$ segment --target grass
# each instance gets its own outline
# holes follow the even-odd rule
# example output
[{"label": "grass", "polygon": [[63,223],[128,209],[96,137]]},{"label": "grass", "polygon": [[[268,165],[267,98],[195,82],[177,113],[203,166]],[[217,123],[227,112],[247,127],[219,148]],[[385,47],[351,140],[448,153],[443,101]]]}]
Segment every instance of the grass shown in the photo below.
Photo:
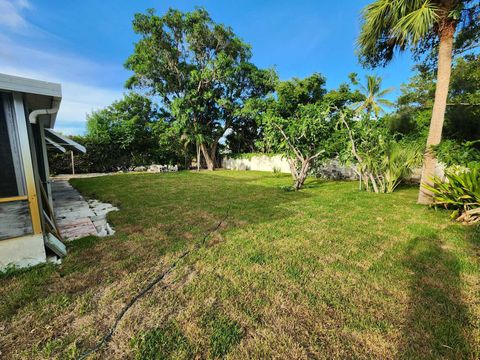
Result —
[{"label": "grass", "polygon": [[[134,174],[72,180],[73,184],[84,194],[118,205],[121,210],[110,214],[110,220],[117,231],[114,237],[100,239],[89,237],[70,243],[68,256],[60,266],[45,265],[25,271],[10,271],[0,277],[0,347],[3,358],[75,358],[95,345],[108,330],[125,304],[158,274],[168,267],[187,249],[193,249],[165,279],[127,312],[109,344],[92,358],[166,359],[211,358],[338,358],[471,359],[480,358],[480,281],[480,229],[449,222],[448,212],[431,210],[415,204],[417,189],[405,187],[392,194],[375,194],[359,192],[355,183],[310,181],[301,192],[284,191],[290,183],[290,177],[271,173],[216,171],[212,173]],[[211,231],[227,213],[227,219],[203,241],[206,233]]]}]

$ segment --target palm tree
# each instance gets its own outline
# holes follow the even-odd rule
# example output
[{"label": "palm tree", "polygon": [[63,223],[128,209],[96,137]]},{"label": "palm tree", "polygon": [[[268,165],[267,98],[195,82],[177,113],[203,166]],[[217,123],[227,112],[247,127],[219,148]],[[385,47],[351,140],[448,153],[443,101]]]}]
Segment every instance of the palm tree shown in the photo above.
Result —
[{"label": "palm tree", "polygon": [[[421,183],[433,186],[432,181],[436,164],[436,160],[430,146],[440,144],[448,93],[454,44],[465,48],[470,47],[478,42],[478,1],[470,0],[376,0],[365,7],[362,14],[363,20],[362,28],[358,40],[359,56],[362,63],[369,66],[385,66],[393,57],[396,51],[411,50],[418,59],[431,49],[433,54],[437,53],[437,77],[434,104],[424,159]],[[425,204],[432,203],[432,193],[421,185],[418,199],[418,203]]]},{"label": "palm tree", "polygon": [[382,78],[378,76],[372,75],[366,75],[366,85],[364,85],[355,80],[354,79],[354,83],[359,87],[361,93],[364,95],[365,99],[353,104],[353,108],[359,113],[365,111],[370,119],[372,112],[378,120],[379,115],[386,112],[382,106],[392,107],[393,103],[386,99],[382,97],[393,91],[393,88],[382,89],[381,86],[382,82]]}]

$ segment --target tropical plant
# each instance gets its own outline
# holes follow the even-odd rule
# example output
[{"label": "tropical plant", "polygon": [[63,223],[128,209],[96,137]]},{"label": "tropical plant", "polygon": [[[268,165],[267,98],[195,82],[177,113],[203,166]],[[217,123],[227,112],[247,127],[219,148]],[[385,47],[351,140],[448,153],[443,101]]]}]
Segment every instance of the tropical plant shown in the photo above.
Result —
[{"label": "tropical plant", "polygon": [[[452,70],[444,124],[442,136],[443,140],[455,140],[459,142],[476,140],[480,138],[480,127],[478,123],[480,116],[480,54],[469,54],[455,60]],[[410,131],[410,136],[427,138],[429,122],[431,118],[433,102],[435,95],[435,70],[425,65],[416,65],[414,74],[406,84],[402,85],[401,94],[397,101],[398,110],[397,114],[401,116],[402,123],[399,127]]]},{"label": "tropical plant", "polygon": [[377,193],[391,193],[397,188],[399,184],[410,176],[412,172],[421,162],[421,147],[412,142],[399,142],[395,141],[388,132],[387,129],[377,122],[373,123],[367,120],[349,121],[347,112],[342,112],[339,119],[347,131],[347,134],[350,144],[346,158],[352,160],[356,165],[356,169],[360,183],[360,188]]},{"label": "tropical plant", "polygon": [[393,88],[382,89],[382,78],[375,75],[366,75],[366,84],[361,84],[356,78],[356,74],[351,74],[351,79],[354,85],[358,85],[360,92],[365,98],[361,101],[355,102],[352,106],[355,111],[359,113],[366,113],[368,118],[371,119],[372,112],[377,120],[380,114],[386,113],[383,107],[389,107],[393,106],[393,103],[387,99],[383,98],[386,95],[392,92]]},{"label": "tropical plant", "polygon": [[478,45],[480,30],[478,18],[480,11],[480,6],[477,1],[471,0],[376,0],[365,7],[362,14],[363,20],[362,29],[358,39],[359,55],[363,64],[370,66],[385,65],[391,61],[396,51],[411,50],[417,58],[425,54],[429,51],[437,55],[437,74],[435,98],[425,154],[421,183],[431,185],[426,188],[421,186],[418,199],[418,203],[425,204],[432,203],[432,193],[424,190],[433,186],[431,179],[434,173],[436,161],[434,154],[430,149],[432,145],[437,145],[441,139],[449,86],[453,51],[458,53]]},{"label": "tropical plant", "polygon": [[445,174],[447,182],[437,177],[433,178],[434,186],[424,185],[430,191],[434,194],[434,206],[441,206],[447,209],[453,210],[451,214],[452,219],[455,219],[460,222],[467,224],[480,223],[480,165],[477,165],[459,172],[449,171]]}]

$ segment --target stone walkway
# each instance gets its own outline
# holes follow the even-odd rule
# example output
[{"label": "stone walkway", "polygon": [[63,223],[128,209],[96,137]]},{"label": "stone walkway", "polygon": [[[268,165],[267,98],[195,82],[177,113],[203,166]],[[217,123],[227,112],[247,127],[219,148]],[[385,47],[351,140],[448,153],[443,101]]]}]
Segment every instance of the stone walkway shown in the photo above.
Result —
[{"label": "stone walkway", "polygon": [[86,201],[84,197],[75,189],[69,184],[68,180],[60,179],[53,179],[52,184],[52,195],[56,220],[61,234],[65,240],[72,240],[91,235],[100,236],[105,236],[112,235],[114,231],[107,222],[106,217],[107,213],[111,211],[116,211],[119,209],[109,204],[100,202],[97,200],[92,200]]}]

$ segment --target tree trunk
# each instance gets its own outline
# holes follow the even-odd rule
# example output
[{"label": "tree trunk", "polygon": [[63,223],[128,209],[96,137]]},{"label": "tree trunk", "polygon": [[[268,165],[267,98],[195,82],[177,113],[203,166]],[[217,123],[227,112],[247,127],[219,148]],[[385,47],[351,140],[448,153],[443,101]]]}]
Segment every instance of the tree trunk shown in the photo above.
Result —
[{"label": "tree trunk", "polygon": [[215,154],[213,154],[213,159],[207,147],[203,142],[201,145],[200,143],[200,148],[203,155],[204,156],[207,167],[207,169],[211,171],[214,170],[215,166]]},{"label": "tree trunk", "polygon": [[291,173],[292,179],[294,181],[296,180],[297,176],[297,171],[295,163],[295,160],[288,160],[289,165]]},{"label": "tree trunk", "polygon": [[422,184],[433,186],[432,178],[436,167],[436,159],[431,150],[431,145],[438,145],[441,140],[443,126],[447,101],[450,80],[452,59],[452,55],[454,35],[456,27],[454,23],[445,24],[440,35],[436,89],[431,121],[427,140],[418,199],[417,203],[427,205],[433,202],[432,192],[424,188]]},{"label": "tree trunk", "polygon": [[196,157],[197,167],[197,171],[200,171],[200,169],[201,163],[200,165],[201,159],[200,147],[197,141],[196,148]]},{"label": "tree trunk", "polygon": [[297,175],[293,186],[295,190],[298,190],[303,186],[307,176],[310,165],[310,160],[308,159],[302,162],[301,169],[300,171]]}]

